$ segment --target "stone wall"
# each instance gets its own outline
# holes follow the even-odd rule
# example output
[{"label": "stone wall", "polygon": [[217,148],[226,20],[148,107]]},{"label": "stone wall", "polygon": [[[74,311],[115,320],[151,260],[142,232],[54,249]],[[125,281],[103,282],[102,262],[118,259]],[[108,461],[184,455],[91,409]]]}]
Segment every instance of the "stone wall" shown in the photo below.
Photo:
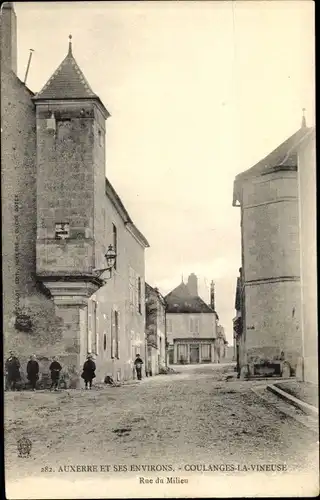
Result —
[{"label": "stone wall", "polygon": [[245,301],[246,315],[246,341],[247,363],[255,358],[274,359],[284,352],[285,358],[295,368],[297,364],[298,357],[301,356],[302,349],[300,321],[300,282],[283,281],[258,284],[252,284],[246,287]]},{"label": "stone wall", "polygon": [[255,359],[275,359],[283,351],[286,358],[295,369],[302,349],[301,339],[300,262],[298,194],[297,172],[293,170],[279,170],[247,181],[243,183],[242,204],[243,277],[245,285],[244,328],[240,349],[242,365]]},{"label": "stone wall", "polygon": [[[1,117],[2,123],[1,146],[2,181],[2,225],[3,279],[4,349],[4,356],[11,349],[15,350],[21,361],[23,374],[28,357],[33,353],[44,359],[43,369],[46,370],[46,359],[53,354],[67,355],[60,342],[61,338],[60,320],[55,315],[54,303],[37,284],[35,279],[36,263],[36,166],[35,162],[36,136],[35,112],[31,93],[13,73],[3,71],[1,75]],[[30,316],[32,326],[29,332],[18,331],[15,327],[16,311]]]},{"label": "stone wall", "polygon": [[300,187],[301,213],[301,252],[302,286],[303,324],[304,356],[304,376],[306,381],[318,383],[318,339],[317,306],[317,241],[316,222],[317,212],[316,189],[316,170],[315,147],[315,133],[313,132],[309,137],[301,146],[298,157],[298,163]]}]

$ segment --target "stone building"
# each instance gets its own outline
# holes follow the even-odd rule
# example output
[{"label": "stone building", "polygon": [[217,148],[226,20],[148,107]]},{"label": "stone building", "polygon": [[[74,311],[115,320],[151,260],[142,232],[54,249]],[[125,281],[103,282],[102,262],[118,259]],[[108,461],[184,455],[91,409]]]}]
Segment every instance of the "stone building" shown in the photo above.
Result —
[{"label": "stone building", "polygon": [[[78,386],[81,367],[89,351],[95,355],[97,367],[97,380],[102,381],[108,372],[118,379],[132,378],[134,372],[132,362],[136,353],[144,346],[145,314],[144,299],[145,251],[149,244],[134,224],[110,182],[105,176],[105,122],[110,115],[98,96],[93,92],[74,58],[70,41],[67,55],[41,91],[35,94],[16,76],[16,16],[11,2],[2,5],[1,22],[1,110],[2,132],[1,136],[3,237],[4,335],[4,352],[14,348],[23,364],[32,352],[39,357],[42,372],[46,372],[50,356],[57,355],[63,364],[71,386]],[[106,267],[105,254],[111,244],[117,253],[115,268],[111,276],[98,270]]]},{"label": "stone building", "polygon": [[238,374],[240,374],[240,349],[244,349],[243,340],[244,336],[242,334],[243,330],[242,323],[242,307],[241,303],[242,291],[242,270],[240,267],[239,271],[239,275],[237,279],[235,301],[235,305],[236,315],[233,319],[233,335],[234,355],[234,359],[236,362],[236,366]]},{"label": "stone building", "polygon": [[301,246],[300,250],[301,278],[302,327],[302,341],[303,371],[302,376],[304,380],[309,382],[318,383],[318,328],[317,305],[317,233],[316,229],[317,219],[316,178],[315,137],[315,128],[308,128],[298,148],[299,203],[300,209],[300,242]]},{"label": "stone building", "polygon": [[251,364],[282,359],[286,361],[289,372],[295,373],[302,355],[301,320],[299,217],[298,178],[298,153],[301,143],[310,132],[308,128],[302,127],[265,158],[253,167],[237,176],[234,183],[233,205],[240,207],[241,223],[242,274],[238,289],[238,299],[241,304],[241,311],[236,320],[238,335],[240,368]]},{"label": "stone building", "polygon": [[150,376],[159,374],[160,370],[166,366],[166,305],[164,299],[157,288],[153,288],[148,284],[146,282],[145,289],[146,323],[146,344],[147,348],[146,353],[146,366],[147,374]]},{"label": "stone building", "polygon": [[228,344],[223,326],[219,324],[217,324],[216,331],[216,338],[214,344],[214,361],[217,363],[223,362],[223,361],[226,357],[228,349]]},{"label": "stone building", "polygon": [[217,336],[217,328],[218,316],[215,310],[214,299],[214,292],[213,283],[211,286],[211,303],[209,307],[198,295],[197,275],[191,274],[188,279],[187,285],[182,281],[180,285],[170,292],[165,298],[167,306],[166,320],[169,364],[184,363],[184,364],[195,363],[214,362],[215,358],[214,342]]}]

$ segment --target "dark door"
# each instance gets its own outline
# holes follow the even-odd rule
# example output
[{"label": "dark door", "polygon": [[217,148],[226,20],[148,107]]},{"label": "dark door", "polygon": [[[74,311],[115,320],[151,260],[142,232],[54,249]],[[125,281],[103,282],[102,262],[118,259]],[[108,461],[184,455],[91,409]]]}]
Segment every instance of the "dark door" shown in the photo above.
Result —
[{"label": "dark door", "polygon": [[169,364],[173,364],[174,362],[174,351],[175,350],[171,349],[168,351],[169,359]]},{"label": "dark door", "polygon": [[199,345],[192,345],[191,343],[190,348],[190,363],[199,363]]}]

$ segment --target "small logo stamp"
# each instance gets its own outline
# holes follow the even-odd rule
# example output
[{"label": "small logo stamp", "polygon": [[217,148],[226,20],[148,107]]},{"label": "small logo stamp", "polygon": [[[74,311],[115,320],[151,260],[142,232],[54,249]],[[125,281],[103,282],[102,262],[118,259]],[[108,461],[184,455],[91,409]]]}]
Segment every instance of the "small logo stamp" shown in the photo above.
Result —
[{"label": "small logo stamp", "polygon": [[24,458],[28,458],[30,455],[30,454],[32,447],[32,443],[30,439],[26,437],[23,437],[17,441],[18,457]]}]

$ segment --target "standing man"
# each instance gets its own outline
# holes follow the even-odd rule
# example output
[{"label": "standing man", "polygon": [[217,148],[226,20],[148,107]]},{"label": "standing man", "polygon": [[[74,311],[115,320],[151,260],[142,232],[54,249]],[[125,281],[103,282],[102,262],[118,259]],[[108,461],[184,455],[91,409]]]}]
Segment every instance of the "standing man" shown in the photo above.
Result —
[{"label": "standing man", "polygon": [[60,373],[62,369],[62,368],[61,364],[57,361],[57,357],[55,356],[51,359],[53,359],[52,363],[50,365],[49,369],[51,373],[51,381],[52,381],[50,390],[54,389],[55,391],[58,390],[59,381],[60,377]]},{"label": "standing man", "polygon": [[83,366],[83,371],[81,377],[84,379],[85,383],[85,389],[88,389],[88,384],[90,389],[92,388],[92,381],[94,377],[95,379],[95,374],[96,366],[92,358],[92,354],[88,354],[87,359]]},{"label": "standing man", "polygon": [[21,379],[20,372],[20,363],[18,359],[14,354],[12,350],[11,352],[10,350],[9,357],[6,361],[5,366],[7,385],[8,389],[14,391],[16,388],[16,383]]},{"label": "standing man", "polygon": [[39,378],[39,365],[36,359],[36,355],[32,355],[27,365],[27,377],[30,382],[32,390],[35,391],[36,389],[36,383]]},{"label": "standing man", "polygon": [[137,354],[134,363],[136,370],[138,380],[141,380],[142,376],[142,369],[143,361],[140,356],[140,354]]}]

